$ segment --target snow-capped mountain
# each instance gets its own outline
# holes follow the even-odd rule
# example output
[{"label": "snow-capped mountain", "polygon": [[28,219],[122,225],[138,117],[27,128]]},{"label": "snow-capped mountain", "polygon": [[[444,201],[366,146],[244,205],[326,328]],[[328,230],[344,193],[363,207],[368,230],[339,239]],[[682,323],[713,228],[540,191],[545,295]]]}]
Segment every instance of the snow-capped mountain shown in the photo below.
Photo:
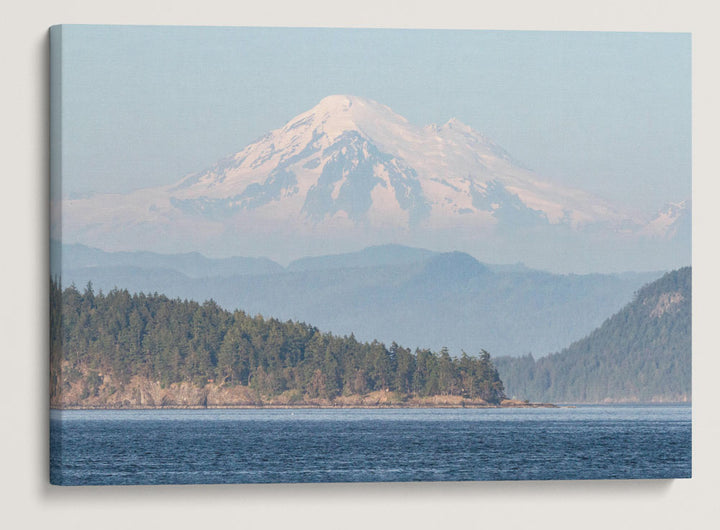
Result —
[{"label": "snow-capped mountain", "polygon": [[[442,125],[415,126],[386,106],[361,97],[337,95],[324,98],[318,105],[206,170],[186,177],[174,185],[142,190],[124,195],[102,195],[63,202],[63,239],[118,250],[145,248],[157,250],[199,250],[210,253],[236,253],[262,255],[286,259],[331,249],[340,251],[389,242],[453,249],[484,245],[503,237],[530,233],[532,239],[542,232],[599,232],[624,237],[650,230],[640,215],[621,210],[581,190],[558,186],[521,167],[498,145],[455,118]],[[507,260],[529,259],[520,252]]]}]

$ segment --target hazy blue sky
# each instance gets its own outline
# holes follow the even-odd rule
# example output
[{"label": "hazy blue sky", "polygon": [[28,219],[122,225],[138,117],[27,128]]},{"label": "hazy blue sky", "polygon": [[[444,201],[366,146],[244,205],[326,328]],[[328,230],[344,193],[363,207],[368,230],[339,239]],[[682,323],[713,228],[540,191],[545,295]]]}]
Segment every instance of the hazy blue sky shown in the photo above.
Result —
[{"label": "hazy blue sky", "polygon": [[186,174],[203,169],[311,107],[329,94],[353,94],[383,102],[415,124],[443,123],[454,116],[495,140],[526,166],[556,181],[581,187],[625,204],[654,210],[666,202],[689,198],[691,191],[691,43],[690,34],[630,33],[228,28],[113,26],[65,26],[63,30],[63,153],[65,193],[114,192],[174,182]]}]

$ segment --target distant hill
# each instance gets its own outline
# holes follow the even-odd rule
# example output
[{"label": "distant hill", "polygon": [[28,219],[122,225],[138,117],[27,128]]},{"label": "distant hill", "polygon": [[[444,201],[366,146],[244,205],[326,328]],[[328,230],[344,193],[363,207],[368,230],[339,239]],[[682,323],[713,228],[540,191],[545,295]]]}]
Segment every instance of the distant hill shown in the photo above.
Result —
[{"label": "distant hill", "polygon": [[398,341],[411,347],[439,349],[446,345],[454,355],[486,349],[494,355],[541,354],[557,350],[586,335],[632,299],[633,293],[644,284],[659,277],[661,273],[628,273],[620,275],[558,275],[525,268],[521,265],[503,266],[482,264],[470,255],[460,252],[440,253],[388,244],[349,254],[315,257],[295,262],[286,269],[275,263],[241,258],[214,260],[197,255],[164,255],[148,253],[109,253],[77,246],[64,247],[62,284],[84,287],[88,281],[106,292],[115,287],[135,292],[158,292],[171,297],[199,300],[212,299],[226,309],[239,309],[280,319],[307,322],[339,335],[353,334],[361,340]]},{"label": "distant hill", "polygon": [[633,301],[586,337],[558,353],[536,360],[531,356],[516,358],[505,357],[496,359],[498,370],[510,396],[516,395],[531,400],[545,400],[553,402],[611,402],[691,401],[691,268],[687,267],[669,273],[639,290]]},{"label": "distant hill", "polygon": [[323,270],[342,268],[369,267],[410,264],[421,261],[435,254],[433,251],[399,245],[380,245],[369,247],[357,252],[302,258],[292,262],[287,266],[288,271],[300,271]]}]

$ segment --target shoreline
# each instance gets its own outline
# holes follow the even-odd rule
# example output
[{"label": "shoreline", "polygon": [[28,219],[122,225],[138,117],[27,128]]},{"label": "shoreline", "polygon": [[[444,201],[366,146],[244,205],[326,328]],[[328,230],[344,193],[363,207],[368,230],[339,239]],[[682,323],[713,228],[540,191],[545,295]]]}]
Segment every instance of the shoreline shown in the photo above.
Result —
[{"label": "shoreline", "polygon": [[286,405],[275,404],[261,405],[214,405],[202,406],[198,405],[136,406],[65,406],[59,407],[50,405],[50,410],[64,411],[69,410],[192,410],[252,410],[275,409],[279,410],[300,409],[366,409],[370,410],[379,409],[510,409],[533,408],[574,408],[573,404],[564,406],[547,403],[528,403],[524,404],[492,405],[471,404],[462,405],[446,404],[442,405],[416,404],[340,405],[328,405],[308,404]]},{"label": "shoreline", "polygon": [[255,410],[282,410],[307,409],[338,410],[357,409],[362,410],[399,409],[527,409],[550,408],[576,408],[580,406],[692,406],[691,402],[624,402],[602,403],[523,403],[493,404],[430,404],[426,403],[392,404],[336,404],[332,405],[322,404],[285,404],[245,405],[236,404],[226,405],[166,405],[162,406],[144,405],[104,406],[71,405],[61,406],[51,405],[48,410],[55,411],[86,410],[102,410],[106,411],[117,410]]}]

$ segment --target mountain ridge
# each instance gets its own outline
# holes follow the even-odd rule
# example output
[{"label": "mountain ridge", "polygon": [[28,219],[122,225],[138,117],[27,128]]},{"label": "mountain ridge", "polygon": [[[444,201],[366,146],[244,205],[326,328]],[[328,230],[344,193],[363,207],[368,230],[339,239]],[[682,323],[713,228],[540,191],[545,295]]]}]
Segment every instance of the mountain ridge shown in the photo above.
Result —
[{"label": "mountain ridge", "polygon": [[162,259],[156,268],[144,268],[124,262],[113,264],[111,253],[102,267],[76,261],[80,268],[69,268],[70,260],[63,260],[62,283],[82,286],[91,280],[96,289],[126,288],[131,292],[158,292],[186,299],[213,299],[228,310],[239,309],[276,318],[310,322],[341,335],[353,333],[360,338],[401,341],[414,347],[449,347],[453,353],[472,351],[481,345],[496,356],[506,354],[544,353],[561,348],[589,332],[630,299],[634,291],[660,274],[654,272],[617,275],[561,275],[524,268],[517,265],[501,266],[486,265],[466,253],[437,253],[400,247],[375,247],[370,254],[362,252],[316,258],[304,267],[281,269],[264,273],[190,277],[179,272],[168,273],[164,266],[169,259]]}]

